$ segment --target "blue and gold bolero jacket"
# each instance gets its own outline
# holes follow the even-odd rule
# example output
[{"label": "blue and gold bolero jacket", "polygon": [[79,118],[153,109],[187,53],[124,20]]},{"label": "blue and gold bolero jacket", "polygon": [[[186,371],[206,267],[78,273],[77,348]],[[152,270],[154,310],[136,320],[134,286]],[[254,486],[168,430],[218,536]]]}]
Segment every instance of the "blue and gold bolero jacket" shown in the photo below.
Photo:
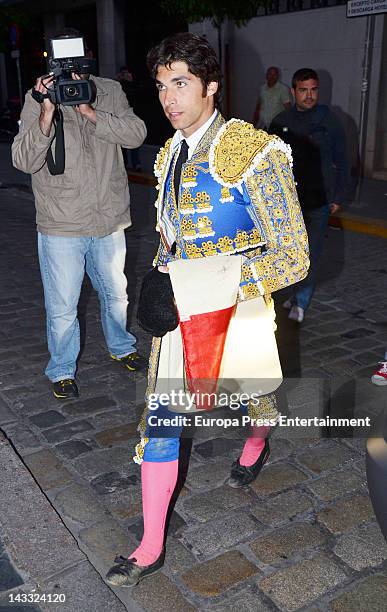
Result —
[{"label": "blue and gold bolero jacket", "polygon": [[173,226],[176,239],[176,254],[172,256],[161,234],[160,246],[153,265],[164,265],[175,258],[194,258],[218,255],[241,254],[243,258],[240,288],[240,300],[249,299],[261,294],[269,294],[301,280],[306,276],[309,265],[307,236],[292,173],[292,160],[290,147],[277,137],[266,133],[241,120],[231,119],[227,123],[219,113],[198,144],[192,157],[183,165],[178,204],[176,200],[173,187],[173,172],[175,161],[170,139],[160,151],[155,162],[155,174],[158,180],[158,198],[156,202],[158,221],[156,229],[160,230],[163,215],[167,214]]}]

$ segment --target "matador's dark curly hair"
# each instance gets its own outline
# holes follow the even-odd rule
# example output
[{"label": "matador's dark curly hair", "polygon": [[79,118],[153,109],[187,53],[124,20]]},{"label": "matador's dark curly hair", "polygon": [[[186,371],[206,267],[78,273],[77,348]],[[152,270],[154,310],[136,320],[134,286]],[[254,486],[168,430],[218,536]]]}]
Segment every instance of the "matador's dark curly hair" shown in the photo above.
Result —
[{"label": "matador's dark curly hair", "polygon": [[218,106],[220,98],[221,83],[222,75],[218,60],[215,51],[208,42],[205,37],[187,32],[183,32],[171,36],[163,40],[161,43],[150,50],[147,57],[147,66],[153,78],[156,78],[157,71],[159,66],[163,66],[170,67],[172,63],[181,61],[186,63],[190,72],[202,80],[204,94],[209,83],[214,82],[218,82],[218,90],[214,96],[215,105]]}]

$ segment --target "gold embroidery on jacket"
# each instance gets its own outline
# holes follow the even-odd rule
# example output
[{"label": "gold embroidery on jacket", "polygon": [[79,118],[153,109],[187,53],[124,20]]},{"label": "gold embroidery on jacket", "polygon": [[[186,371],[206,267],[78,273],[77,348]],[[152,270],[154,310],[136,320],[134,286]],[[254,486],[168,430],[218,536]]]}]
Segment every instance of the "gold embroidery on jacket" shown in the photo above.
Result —
[{"label": "gold embroidery on jacket", "polygon": [[251,419],[277,421],[279,414],[277,408],[277,402],[275,393],[272,393],[259,397],[257,402],[250,401],[248,405],[248,414]]},{"label": "gold embroidery on jacket", "polygon": [[203,191],[199,192],[197,192],[195,200],[196,201],[199,212],[209,212],[213,209],[213,205],[212,207],[210,201],[210,196],[207,192]]},{"label": "gold embroidery on jacket", "polygon": [[196,198],[194,198],[188,190],[184,190],[182,194],[181,195],[179,205],[180,212],[183,214],[193,214],[195,211]]},{"label": "gold embroidery on jacket", "polygon": [[209,237],[215,235],[215,233],[212,228],[212,221],[206,216],[202,216],[204,217],[199,217],[196,225],[198,230],[198,232],[197,236],[200,237]]},{"label": "gold embroidery on jacket", "polygon": [[186,163],[182,170],[181,177],[181,183],[183,188],[193,187],[197,186],[196,178],[198,174],[197,170],[195,169],[195,165],[188,163]]},{"label": "gold embroidery on jacket", "polygon": [[217,172],[224,181],[224,182],[236,184],[246,171],[252,164],[254,159],[258,152],[263,150],[272,137],[262,130],[257,131],[252,124],[242,122],[233,122],[224,133],[219,143],[215,148],[214,163]]},{"label": "gold embroidery on jacket", "polygon": [[[291,169],[286,156],[280,151],[271,150],[265,159],[270,166],[255,174],[247,179],[246,183],[250,199],[258,215],[266,241],[266,251],[259,257],[252,261],[250,265],[252,274],[256,281],[262,282],[266,294],[270,293],[297,282],[306,276],[309,264],[307,237]],[[281,200],[276,197],[277,191],[281,196]]]},{"label": "gold embroidery on jacket", "polygon": [[181,214],[193,214],[196,212],[210,212],[213,210],[213,206],[211,205],[210,196],[206,191],[201,191],[197,192],[195,198],[187,188],[182,193],[180,197],[179,204],[179,210]]},{"label": "gold embroidery on jacket", "polygon": [[188,243],[185,248],[187,256],[189,259],[196,258],[200,258],[203,256],[201,250],[197,245],[192,243]]},{"label": "gold embroidery on jacket", "polygon": [[247,232],[238,230],[235,238],[235,242],[237,249],[242,250],[246,247],[250,246],[249,245],[249,236]]},{"label": "gold embroidery on jacket", "polygon": [[[153,337],[152,342],[149,360],[147,384],[146,397],[149,397],[150,394],[154,393],[156,385],[162,338]],[[147,417],[149,410],[147,402],[139,422],[138,428],[141,438],[140,442],[135,447],[135,455],[133,459],[135,463],[142,464],[145,447],[149,440],[149,438],[145,436],[147,424]]]},{"label": "gold embroidery on jacket", "polygon": [[221,190],[221,196],[220,201],[221,203],[225,203],[234,201],[234,198],[231,193],[228,187],[222,187]]},{"label": "gold embroidery on jacket", "polygon": [[[288,163],[292,164],[291,148],[276,136],[270,135],[262,130],[256,130],[253,125],[238,119],[232,119],[221,127],[209,149],[209,166],[212,177],[224,187],[238,187],[257,170],[262,171],[267,169],[266,155],[272,150],[279,150],[286,156]],[[274,187],[267,186],[269,191]]]}]

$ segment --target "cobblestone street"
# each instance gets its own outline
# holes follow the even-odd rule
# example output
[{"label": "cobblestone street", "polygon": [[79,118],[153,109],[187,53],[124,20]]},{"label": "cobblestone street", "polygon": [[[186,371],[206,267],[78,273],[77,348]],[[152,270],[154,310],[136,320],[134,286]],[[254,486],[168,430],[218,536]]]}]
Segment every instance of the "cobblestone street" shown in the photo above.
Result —
[{"label": "cobblestone street", "polygon": [[[43,295],[37,258],[33,199],[30,191],[4,185],[0,192],[2,255],[0,261],[0,451],[2,478],[0,485],[0,610],[87,610],[187,611],[191,610],[236,611],[385,611],[387,598],[387,546],[374,517],[367,490],[364,465],[365,431],[345,432],[348,437],[337,439],[337,430],[277,428],[272,439],[270,460],[257,480],[244,491],[223,485],[231,464],[243,445],[243,431],[207,432],[182,450],[191,458],[170,522],[165,566],[161,572],[132,589],[110,590],[101,579],[117,554],[127,554],[136,547],[142,532],[140,469],[131,459],[137,438],[136,426],[143,407],[145,374],[131,375],[110,360],[101,330],[97,297],[86,280],[79,309],[84,342],[77,378],[81,399],[61,404],[53,396],[43,372],[47,362]],[[325,394],[330,393],[330,412],[373,417],[387,407],[386,387],[374,387],[369,379],[387,344],[386,240],[377,236],[329,229],[321,270],[321,280],[303,326],[289,322],[281,306],[284,296],[277,296],[278,342],[286,381],[282,389],[283,411],[292,416],[312,416],[326,410]],[[153,188],[134,184],[131,189],[134,226],[127,233],[127,267],[130,327],[138,337],[140,353],[148,355],[150,337],[136,326],[134,305],[143,273],[150,267],[158,239],[154,227]],[[66,594],[66,603],[36,603],[27,608],[10,605],[10,595],[32,592]]]}]

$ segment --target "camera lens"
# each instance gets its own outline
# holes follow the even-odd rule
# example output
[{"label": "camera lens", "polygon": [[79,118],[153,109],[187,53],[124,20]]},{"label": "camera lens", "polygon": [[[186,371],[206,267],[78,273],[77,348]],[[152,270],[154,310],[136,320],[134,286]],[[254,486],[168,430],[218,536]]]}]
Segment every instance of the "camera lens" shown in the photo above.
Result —
[{"label": "camera lens", "polygon": [[67,97],[71,98],[75,97],[79,95],[79,88],[73,85],[69,85],[64,88],[64,92]]}]

